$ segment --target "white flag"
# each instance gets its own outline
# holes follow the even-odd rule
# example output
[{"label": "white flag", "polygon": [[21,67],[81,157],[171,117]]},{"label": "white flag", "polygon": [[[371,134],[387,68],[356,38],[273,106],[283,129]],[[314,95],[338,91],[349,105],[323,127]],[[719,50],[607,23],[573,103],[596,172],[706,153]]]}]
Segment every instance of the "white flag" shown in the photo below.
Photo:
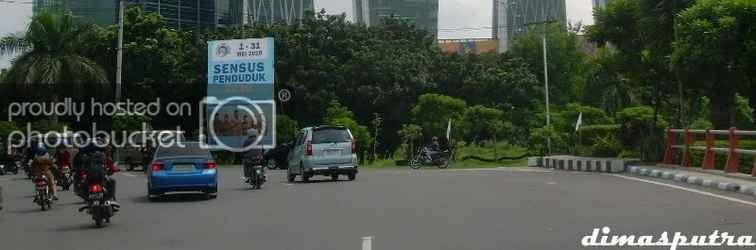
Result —
[{"label": "white flag", "polygon": [[582,124],[582,112],[580,112],[577,120],[575,126],[575,131],[577,132]]},{"label": "white flag", "polygon": [[450,140],[451,126],[451,121],[452,123],[451,117],[448,122],[448,123],[446,134],[446,138],[448,142]]}]

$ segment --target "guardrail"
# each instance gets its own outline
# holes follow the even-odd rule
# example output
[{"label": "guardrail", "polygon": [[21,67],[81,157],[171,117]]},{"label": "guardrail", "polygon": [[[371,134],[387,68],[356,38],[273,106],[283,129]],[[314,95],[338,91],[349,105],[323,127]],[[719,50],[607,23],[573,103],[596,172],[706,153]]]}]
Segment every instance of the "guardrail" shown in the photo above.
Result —
[{"label": "guardrail", "polygon": [[[718,130],[708,129],[704,130],[696,129],[667,129],[667,142],[663,164],[676,164],[676,157],[675,150],[682,150],[682,158],[679,165],[687,167],[691,165],[691,150],[704,150],[704,157],[702,161],[702,169],[711,170],[715,169],[715,160],[717,153],[727,155],[727,159],[724,171],[727,173],[737,173],[740,160],[740,155],[752,155],[756,156],[756,150],[737,149],[740,137],[745,136],[756,136],[756,131],[748,131],[738,130],[734,127],[727,130]],[[727,136],[728,140],[728,148],[720,148],[714,147],[716,136]],[[694,146],[696,139],[696,135],[705,135],[706,146]],[[756,177],[756,161],[754,161],[751,175]],[[684,144],[676,144],[678,135],[682,136]]]}]

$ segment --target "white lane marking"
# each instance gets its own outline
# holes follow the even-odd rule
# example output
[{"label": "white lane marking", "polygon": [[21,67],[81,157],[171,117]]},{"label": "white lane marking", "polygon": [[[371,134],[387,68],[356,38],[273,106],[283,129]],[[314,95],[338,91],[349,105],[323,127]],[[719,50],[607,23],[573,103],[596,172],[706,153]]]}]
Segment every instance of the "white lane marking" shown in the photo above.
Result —
[{"label": "white lane marking", "polygon": [[135,175],[128,173],[122,173],[122,175],[130,177],[137,177]]},{"label": "white lane marking", "polygon": [[546,182],[547,185],[555,185],[558,183],[556,182],[552,181],[550,182]]},{"label": "white lane marking", "polygon": [[372,248],[372,244],[373,236],[368,236],[366,237],[362,237],[362,250],[371,250]]},{"label": "white lane marking", "polygon": [[616,174],[609,174],[612,176],[618,177],[626,179],[638,181],[667,187],[681,190],[699,194],[726,200],[751,206],[756,207],[756,203],[748,201],[730,197],[712,193],[694,189],[679,186],[665,183],[648,180],[634,177],[627,176]]}]

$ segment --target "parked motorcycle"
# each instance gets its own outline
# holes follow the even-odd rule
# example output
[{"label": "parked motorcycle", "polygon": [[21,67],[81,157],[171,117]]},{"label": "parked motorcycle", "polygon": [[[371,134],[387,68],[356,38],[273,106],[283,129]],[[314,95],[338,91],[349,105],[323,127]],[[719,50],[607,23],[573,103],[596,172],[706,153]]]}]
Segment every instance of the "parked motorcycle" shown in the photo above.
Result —
[{"label": "parked motorcycle", "polygon": [[107,199],[105,195],[107,191],[101,183],[91,183],[88,187],[87,205],[79,209],[79,212],[85,211],[89,214],[91,214],[96,226],[98,227],[102,227],[104,223],[110,223],[110,219],[118,210],[119,206]]},{"label": "parked motorcycle", "polygon": [[1,162],[0,163],[0,175],[13,174],[18,174],[19,169],[18,167],[19,162],[16,161],[11,158],[8,158]]},{"label": "parked motorcycle", "polygon": [[9,164],[0,163],[0,175],[13,174],[18,174],[19,170],[17,164],[16,166],[16,162],[13,162]]},{"label": "parked motorcycle", "polygon": [[53,200],[51,190],[49,190],[48,181],[46,177],[42,176],[34,179],[35,189],[36,190],[34,198],[34,202],[40,206],[43,211],[51,208]]},{"label": "parked motorcycle", "polygon": [[[438,151],[440,152],[434,152],[427,147],[423,147],[410,161],[409,166],[413,169],[418,169],[422,166],[436,166],[440,169],[444,169],[449,167],[450,161],[450,154],[448,150]],[[433,152],[436,155],[432,155]]]}]

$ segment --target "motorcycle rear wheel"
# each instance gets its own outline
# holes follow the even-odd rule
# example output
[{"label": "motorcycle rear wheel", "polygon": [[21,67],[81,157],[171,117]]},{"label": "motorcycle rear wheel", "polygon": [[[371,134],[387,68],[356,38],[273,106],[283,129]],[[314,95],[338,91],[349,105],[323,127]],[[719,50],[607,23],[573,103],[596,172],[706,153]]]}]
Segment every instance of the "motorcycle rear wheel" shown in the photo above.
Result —
[{"label": "motorcycle rear wheel", "polygon": [[417,157],[415,158],[410,160],[409,167],[413,169],[418,169],[420,168],[422,164],[420,162],[419,157]]},{"label": "motorcycle rear wheel", "polygon": [[450,161],[447,159],[443,161],[442,164],[438,165],[438,168],[441,169],[445,169],[449,167]]}]

